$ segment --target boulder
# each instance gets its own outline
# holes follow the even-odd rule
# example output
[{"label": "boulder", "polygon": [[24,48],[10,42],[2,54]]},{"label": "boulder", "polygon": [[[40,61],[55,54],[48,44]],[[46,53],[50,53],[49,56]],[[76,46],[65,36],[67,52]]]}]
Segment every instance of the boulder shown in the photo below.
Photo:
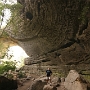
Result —
[{"label": "boulder", "polygon": [[71,82],[72,83],[73,82],[80,76],[76,70],[70,70],[70,71],[66,78],[65,77],[65,82]]},{"label": "boulder", "polygon": [[90,83],[88,83],[87,88],[87,90],[90,90]]},{"label": "boulder", "polygon": [[51,85],[55,87],[56,87],[60,86],[60,78],[58,77],[54,77],[51,81]]},{"label": "boulder", "polygon": [[26,65],[30,65],[31,63],[30,58],[25,58],[24,61],[25,66]]},{"label": "boulder", "polygon": [[87,90],[87,82],[79,75],[77,71],[73,70],[70,70],[69,74],[68,75],[65,79],[64,86],[67,90]]},{"label": "boulder", "polygon": [[47,85],[45,85],[43,89],[44,90],[57,90],[57,88],[53,86]]},{"label": "boulder", "polygon": [[64,82],[65,81],[65,77],[61,77],[61,82]]},{"label": "boulder", "polygon": [[35,80],[41,80],[43,82],[47,82],[47,77],[45,76],[41,76]]},{"label": "boulder", "polygon": [[56,83],[60,83],[60,78],[58,77],[54,77],[51,81],[51,82]]},{"label": "boulder", "polygon": [[3,76],[0,76],[0,90],[13,90],[18,88],[17,81],[18,80],[11,80]]},{"label": "boulder", "polygon": [[31,86],[29,90],[43,90],[44,85],[46,85],[46,82],[42,82],[41,80],[35,80]]}]

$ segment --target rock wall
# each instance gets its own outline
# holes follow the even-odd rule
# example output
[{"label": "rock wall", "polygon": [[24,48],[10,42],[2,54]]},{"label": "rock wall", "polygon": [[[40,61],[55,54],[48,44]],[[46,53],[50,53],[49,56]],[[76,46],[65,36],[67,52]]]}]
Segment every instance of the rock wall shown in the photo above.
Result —
[{"label": "rock wall", "polygon": [[[41,60],[41,63],[44,57],[44,63],[45,61],[47,66],[47,64],[52,65],[58,65],[62,64],[67,65],[82,65],[86,64],[88,66],[90,62],[90,39],[90,0],[47,0],[18,0],[19,3],[23,6],[22,9],[19,14],[16,13],[14,19],[13,17],[14,22],[11,22],[10,22],[8,27],[6,28],[6,32],[13,38],[19,41],[18,42],[18,43],[26,52],[33,60]],[[46,62],[49,61],[48,63]]]}]

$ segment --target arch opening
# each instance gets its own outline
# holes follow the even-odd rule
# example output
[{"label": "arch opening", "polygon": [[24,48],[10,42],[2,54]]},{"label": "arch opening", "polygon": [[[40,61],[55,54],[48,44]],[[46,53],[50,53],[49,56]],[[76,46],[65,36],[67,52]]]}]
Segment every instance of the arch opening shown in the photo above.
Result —
[{"label": "arch opening", "polygon": [[9,50],[7,50],[4,58],[3,61],[12,61],[16,63],[16,67],[19,68],[23,66],[24,64],[24,59],[28,57],[29,57],[26,53],[20,46],[16,45],[14,46],[12,46],[7,49]]}]

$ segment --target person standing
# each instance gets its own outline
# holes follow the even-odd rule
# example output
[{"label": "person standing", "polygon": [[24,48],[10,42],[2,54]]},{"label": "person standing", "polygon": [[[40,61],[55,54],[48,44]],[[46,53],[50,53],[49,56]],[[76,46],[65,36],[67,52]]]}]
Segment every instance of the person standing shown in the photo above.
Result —
[{"label": "person standing", "polygon": [[47,84],[49,80],[51,84],[51,78],[52,72],[49,67],[46,71],[47,79]]}]

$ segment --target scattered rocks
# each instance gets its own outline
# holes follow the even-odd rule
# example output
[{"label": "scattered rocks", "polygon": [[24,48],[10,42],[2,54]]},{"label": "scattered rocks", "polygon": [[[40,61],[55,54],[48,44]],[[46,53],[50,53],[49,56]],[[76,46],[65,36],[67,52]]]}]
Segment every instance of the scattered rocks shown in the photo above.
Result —
[{"label": "scattered rocks", "polygon": [[64,82],[65,81],[65,77],[61,77],[61,82]]},{"label": "scattered rocks", "polygon": [[46,82],[42,82],[41,80],[35,80],[32,84],[29,90],[43,90],[44,85],[46,85]]},{"label": "scattered rocks", "polygon": [[25,58],[24,61],[25,66],[26,65],[30,65],[31,63],[31,62],[30,58]]},{"label": "scattered rocks", "polygon": [[44,90],[57,90],[57,88],[53,86],[49,85],[45,85],[43,89]]},{"label": "scattered rocks", "polygon": [[49,85],[56,87],[60,86],[60,81],[61,81],[59,77],[55,77],[50,81],[53,82]]},{"label": "scattered rocks", "polygon": [[45,76],[41,76],[35,80],[41,80],[43,82],[47,82],[47,77]]},{"label": "scattered rocks", "polygon": [[60,78],[58,77],[54,77],[51,81],[51,82],[56,83],[60,83]]},{"label": "scattered rocks", "polygon": [[[43,75],[39,77],[36,79],[34,78],[36,77],[32,77],[29,73],[26,73],[26,77],[24,78],[18,78],[14,80],[17,80],[17,84],[21,87],[21,86],[25,86],[25,83],[29,80],[31,80],[31,82],[29,86],[28,88],[27,86],[28,90],[90,90],[90,83],[87,81],[79,74],[78,73],[76,70],[70,70],[70,71],[66,78],[62,77],[61,78],[57,77],[56,76],[52,78],[51,83],[47,83],[47,77]],[[23,73],[25,73],[24,71]],[[16,74],[15,75],[16,77]]]}]

